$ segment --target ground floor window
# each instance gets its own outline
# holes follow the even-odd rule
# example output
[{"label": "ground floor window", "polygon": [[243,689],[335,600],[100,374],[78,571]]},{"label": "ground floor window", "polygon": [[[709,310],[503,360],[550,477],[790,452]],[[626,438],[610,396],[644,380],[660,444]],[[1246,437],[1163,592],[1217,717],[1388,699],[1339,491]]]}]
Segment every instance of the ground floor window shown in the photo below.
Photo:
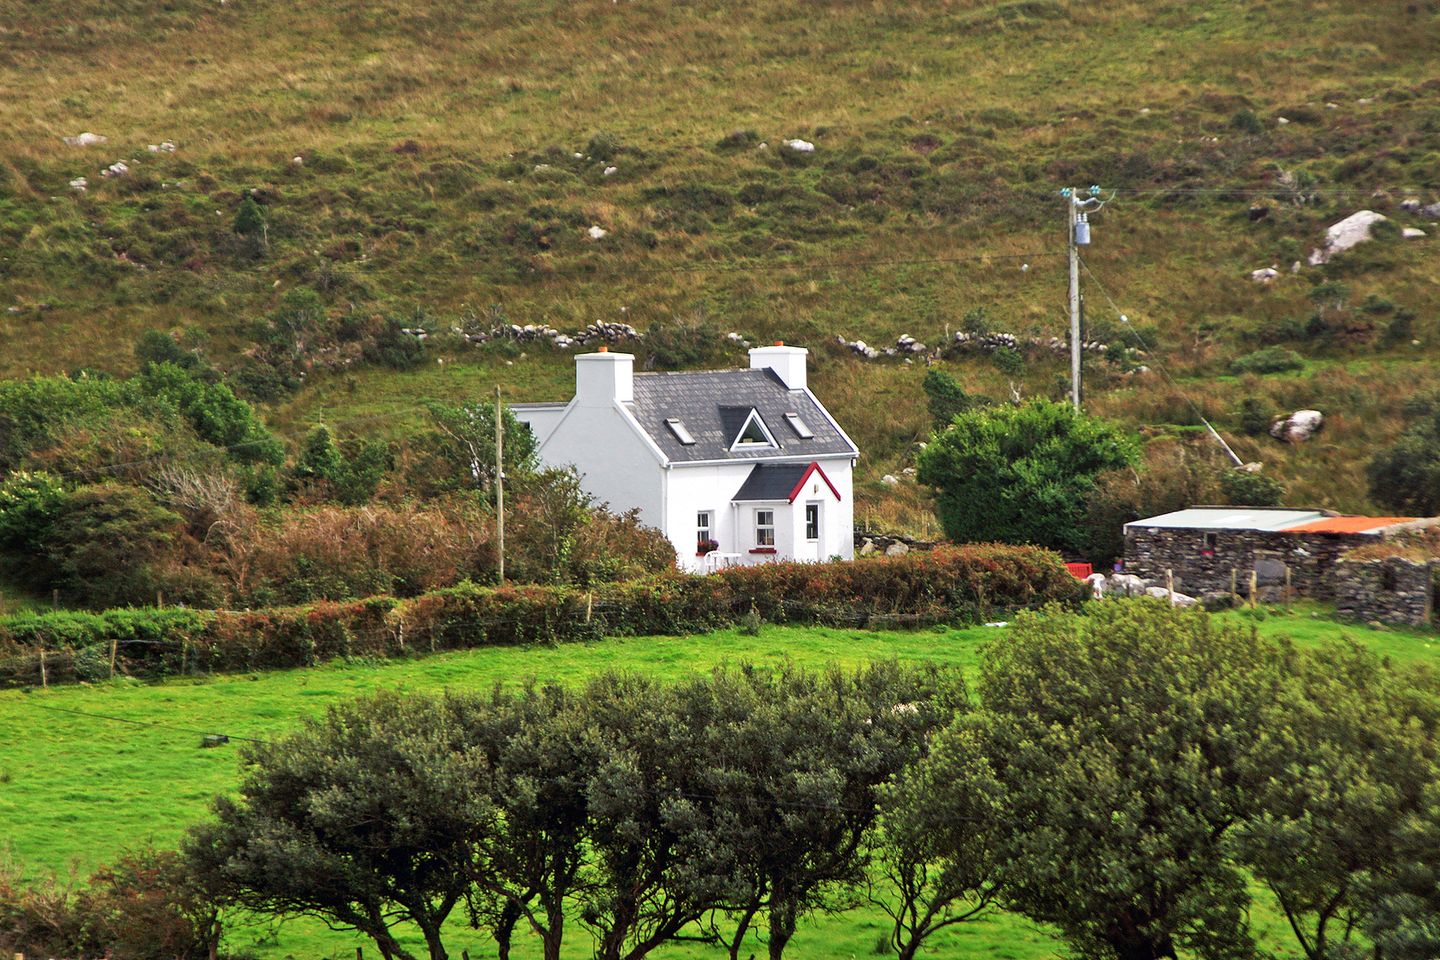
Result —
[{"label": "ground floor window", "polygon": [[807,540],[818,540],[820,535],[820,503],[807,503],[805,509],[805,536]]},{"label": "ground floor window", "polygon": [[755,515],[755,540],[757,547],[773,547],[775,542],[774,510],[756,510]]},{"label": "ground floor window", "polygon": [[713,513],[709,511],[699,511],[696,516],[696,530],[697,550],[704,552],[712,551],[717,548],[717,542],[714,538]]}]

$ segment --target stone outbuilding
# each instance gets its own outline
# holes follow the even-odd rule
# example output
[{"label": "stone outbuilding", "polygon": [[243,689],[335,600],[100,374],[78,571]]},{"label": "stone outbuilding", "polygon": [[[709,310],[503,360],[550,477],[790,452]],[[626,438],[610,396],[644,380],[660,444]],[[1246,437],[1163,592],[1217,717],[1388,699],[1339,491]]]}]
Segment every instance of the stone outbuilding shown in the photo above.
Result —
[{"label": "stone outbuilding", "polygon": [[1343,516],[1324,510],[1233,506],[1199,506],[1125,524],[1125,566],[1128,573],[1161,582],[1172,573],[1176,591],[1194,595],[1238,588],[1247,592],[1253,570],[1258,588],[1289,587],[1293,595],[1328,601],[1337,600],[1335,569],[1340,560],[1353,550],[1428,528],[1440,519]]}]

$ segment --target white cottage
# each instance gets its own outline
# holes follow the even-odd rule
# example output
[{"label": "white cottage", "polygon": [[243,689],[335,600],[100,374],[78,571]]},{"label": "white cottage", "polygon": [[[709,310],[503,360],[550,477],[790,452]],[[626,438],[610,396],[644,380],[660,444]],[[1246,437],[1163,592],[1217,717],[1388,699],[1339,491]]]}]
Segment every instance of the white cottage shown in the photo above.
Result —
[{"label": "white cottage", "polygon": [[750,350],[750,369],[635,374],[633,355],[606,351],[576,356],[576,396],[567,403],[514,405],[514,414],[534,432],[541,461],[552,466],[575,465],[587,493],[620,511],[638,508],[643,522],[662,531],[674,545],[682,567],[694,570],[779,559],[818,560],[853,557],[852,473],[859,450],[807,387],[807,349],[778,345]]}]

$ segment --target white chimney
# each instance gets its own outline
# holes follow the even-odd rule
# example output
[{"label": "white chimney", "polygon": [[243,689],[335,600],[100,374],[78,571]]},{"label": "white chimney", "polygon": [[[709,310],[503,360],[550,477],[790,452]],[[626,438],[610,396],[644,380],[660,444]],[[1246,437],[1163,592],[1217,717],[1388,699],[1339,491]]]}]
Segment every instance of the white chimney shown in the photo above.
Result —
[{"label": "white chimney", "polygon": [[786,346],[781,342],[777,341],[774,346],[753,348],[749,352],[751,369],[768,369],[773,371],[789,390],[801,390],[807,387],[807,364],[808,350],[804,348]]},{"label": "white chimney", "polygon": [[578,405],[609,407],[615,402],[633,402],[633,355],[625,353],[611,353],[602,345],[597,353],[576,355],[576,394]]}]

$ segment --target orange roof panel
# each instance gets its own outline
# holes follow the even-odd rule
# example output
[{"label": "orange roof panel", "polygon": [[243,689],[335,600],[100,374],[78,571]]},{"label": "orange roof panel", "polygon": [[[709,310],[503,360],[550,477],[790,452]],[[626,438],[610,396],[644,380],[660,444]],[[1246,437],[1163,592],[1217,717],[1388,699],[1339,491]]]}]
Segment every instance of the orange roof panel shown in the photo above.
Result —
[{"label": "orange roof panel", "polygon": [[1320,533],[1332,533],[1336,534],[1373,532],[1394,525],[1413,522],[1420,518],[1408,517],[1386,517],[1336,516],[1303,523],[1295,526],[1283,528],[1283,532]]}]

